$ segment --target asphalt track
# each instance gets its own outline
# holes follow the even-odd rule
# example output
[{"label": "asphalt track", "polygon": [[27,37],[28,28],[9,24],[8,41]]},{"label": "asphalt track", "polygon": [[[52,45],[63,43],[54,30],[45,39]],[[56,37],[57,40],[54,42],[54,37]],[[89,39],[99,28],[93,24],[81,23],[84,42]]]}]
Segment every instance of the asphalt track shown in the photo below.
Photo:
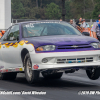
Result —
[{"label": "asphalt track", "polygon": [[61,79],[57,80],[47,80],[43,79],[43,78],[41,75],[39,82],[35,84],[29,85],[31,84],[28,84],[25,78],[24,74],[18,74],[16,80],[14,81],[4,81],[0,80],[0,91],[4,90],[5,91],[17,91],[15,92],[22,91],[41,91],[46,92],[46,95],[0,95],[0,100],[100,100],[100,94],[98,95],[79,95],[78,92],[81,91],[100,91],[100,79],[94,81],[87,78],[86,74],[84,70],[78,70],[80,71],[70,74],[64,74]]}]

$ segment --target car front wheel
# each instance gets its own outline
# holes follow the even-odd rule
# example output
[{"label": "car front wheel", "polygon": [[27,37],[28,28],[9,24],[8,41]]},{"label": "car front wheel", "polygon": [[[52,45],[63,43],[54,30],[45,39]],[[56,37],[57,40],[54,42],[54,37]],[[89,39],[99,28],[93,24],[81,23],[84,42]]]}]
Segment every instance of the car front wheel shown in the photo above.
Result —
[{"label": "car front wheel", "polygon": [[98,79],[100,76],[100,68],[92,68],[87,70],[86,69],[86,73],[89,78],[89,79],[94,80]]},{"label": "car front wheel", "polygon": [[32,65],[29,53],[27,53],[24,59],[25,67],[25,76],[27,81],[32,84],[33,83],[37,82],[39,77],[39,71],[37,70],[32,70]]}]

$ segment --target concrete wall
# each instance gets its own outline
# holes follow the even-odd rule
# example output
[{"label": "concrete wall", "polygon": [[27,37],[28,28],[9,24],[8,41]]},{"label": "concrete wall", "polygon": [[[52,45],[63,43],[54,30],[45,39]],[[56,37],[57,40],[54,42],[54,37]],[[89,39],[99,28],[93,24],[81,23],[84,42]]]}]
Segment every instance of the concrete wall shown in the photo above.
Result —
[{"label": "concrete wall", "polygon": [[0,29],[6,29],[10,27],[11,25],[11,0],[0,0]]}]

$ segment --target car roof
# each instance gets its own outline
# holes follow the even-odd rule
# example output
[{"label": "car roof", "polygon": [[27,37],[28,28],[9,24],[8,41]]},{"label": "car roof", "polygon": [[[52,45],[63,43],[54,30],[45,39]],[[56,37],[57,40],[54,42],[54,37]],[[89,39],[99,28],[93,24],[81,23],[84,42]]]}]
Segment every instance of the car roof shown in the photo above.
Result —
[{"label": "car roof", "polygon": [[54,20],[39,20],[37,21],[27,21],[16,23],[14,24],[22,24],[34,22],[66,22],[66,21]]}]

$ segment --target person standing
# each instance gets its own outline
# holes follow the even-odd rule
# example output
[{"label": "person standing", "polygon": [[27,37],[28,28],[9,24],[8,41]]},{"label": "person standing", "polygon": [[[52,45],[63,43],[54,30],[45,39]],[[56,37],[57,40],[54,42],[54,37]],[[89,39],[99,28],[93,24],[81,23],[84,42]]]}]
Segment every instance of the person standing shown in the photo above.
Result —
[{"label": "person standing", "polygon": [[70,24],[75,27],[76,27],[76,26],[72,19],[70,19]]},{"label": "person standing", "polygon": [[87,28],[87,26],[85,22],[85,19],[83,19],[82,21],[81,19],[81,23],[80,27],[83,28]]},{"label": "person standing", "polygon": [[81,26],[81,22],[82,18],[78,18],[80,19],[76,22],[76,25],[80,27]]},{"label": "person standing", "polygon": [[93,23],[93,28],[92,26],[91,30],[93,34],[93,37],[99,40],[100,42],[100,13],[98,16],[98,20],[97,21]]}]

